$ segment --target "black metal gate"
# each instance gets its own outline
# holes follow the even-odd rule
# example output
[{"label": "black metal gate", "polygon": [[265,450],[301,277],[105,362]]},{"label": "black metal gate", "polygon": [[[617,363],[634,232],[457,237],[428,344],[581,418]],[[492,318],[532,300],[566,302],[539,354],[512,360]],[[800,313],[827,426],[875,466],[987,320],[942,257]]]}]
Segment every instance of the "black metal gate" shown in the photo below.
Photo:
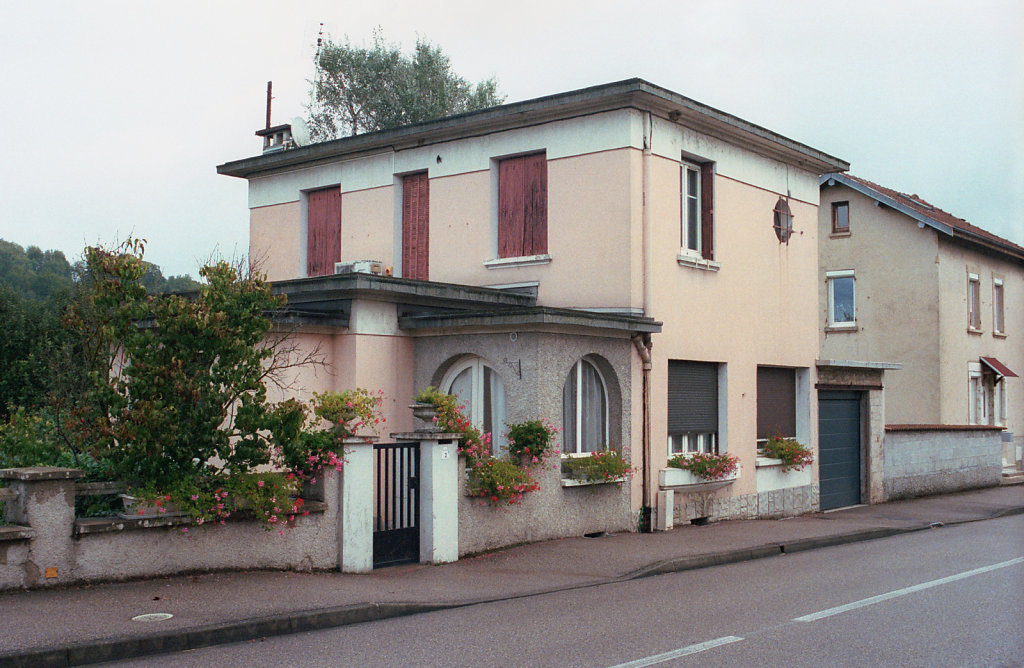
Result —
[{"label": "black metal gate", "polygon": [[419,561],[419,531],[418,522],[420,507],[418,483],[420,464],[419,443],[379,443],[374,445],[376,478],[373,544],[373,562],[375,568],[383,566]]}]

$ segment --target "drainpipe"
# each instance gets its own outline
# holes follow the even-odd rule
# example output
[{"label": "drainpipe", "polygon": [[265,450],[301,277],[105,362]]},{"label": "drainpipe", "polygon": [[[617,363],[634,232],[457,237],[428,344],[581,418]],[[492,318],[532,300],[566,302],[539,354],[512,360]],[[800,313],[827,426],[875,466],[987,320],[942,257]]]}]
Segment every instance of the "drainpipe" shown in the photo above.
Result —
[{"label": "drainpipe", "polygon": [[652,475],[650,441],[651,428],[650,423],[650,372],[652,367],[651,356],[652,343],[650,334],[636,335],[632,336],[632,341],[642,361],[642,489],[642,502],[640,532],[652,532]]},{"label": "drainpipe", "polygon": [[[651,338],[649,334],[634,336],[632,340],[643,363],[642,386],[642,501],[640,531],[648,532],[652,530],[652,505],[650,400]],[[650,196],[652,144],[653,131],[652,114],[648,110],[643,116],[642,191],[642,246],[643,314],[647,317],[652,317],[652,279],[651,275],[653,263],[652,234],[652,214],[649,200]]]}]

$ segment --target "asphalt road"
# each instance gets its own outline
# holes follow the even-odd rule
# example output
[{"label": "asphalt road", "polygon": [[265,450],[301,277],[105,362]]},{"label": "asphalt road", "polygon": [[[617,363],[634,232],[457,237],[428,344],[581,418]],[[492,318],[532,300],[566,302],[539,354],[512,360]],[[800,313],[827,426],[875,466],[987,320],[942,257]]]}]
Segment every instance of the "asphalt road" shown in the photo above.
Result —
[{"label": "asphalt road", "polygon": [[1016,516],[742,563],[327,630],[149,658],[117,665],[150,666],[944,666],[1024,666],[1024,516]]}]

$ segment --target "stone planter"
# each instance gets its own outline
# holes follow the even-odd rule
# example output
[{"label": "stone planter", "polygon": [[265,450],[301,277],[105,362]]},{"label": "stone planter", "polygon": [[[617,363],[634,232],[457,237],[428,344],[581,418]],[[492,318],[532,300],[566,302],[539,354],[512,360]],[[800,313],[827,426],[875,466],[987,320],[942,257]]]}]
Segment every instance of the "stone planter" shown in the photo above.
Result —
[{"label": "stone planter", "polygon": [[433,404],[425,403],[415,403],[410,405],[414,416],[419,422],[417,427],[417,431],[428,432],[438,432],[440,429],[434,419],[437,415],[437,409]]},{"label": "stone planter", "polygon": [[682,491],[712,489],[732,483],[741,476],[741,468],[721,479],[715,480],[708,480],[698,476],[687,470],[671,467],[659,470],[659,486],[663,489],[681,489]]},{"label": "stone planter", "polygon": [[786,471],[783,470],[783,462],[779,459],[758,456],[756,462],[756,480],[758,492],[764,492],[787,488],[804,486],[812,484],[812,466],[807,466],[802,470],[791,469]]},{"label": "stone planter", "polygon": [[570,478],[561,478],[560,482],[562,487],[574,487],[598,485],[613,484],[620,485],[626,481],[627,477],[618,477],[613,479],[603,480],[581,480]]}]

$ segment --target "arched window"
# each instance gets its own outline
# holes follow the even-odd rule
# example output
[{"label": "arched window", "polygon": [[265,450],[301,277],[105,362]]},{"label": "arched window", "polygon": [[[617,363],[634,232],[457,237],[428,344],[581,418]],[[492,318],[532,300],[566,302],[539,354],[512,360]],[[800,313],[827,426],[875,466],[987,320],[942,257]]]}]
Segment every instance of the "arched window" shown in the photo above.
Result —
[{"label": "arched window", "polygon": [[504,433],[506,418],[506,402],[504,385],[499,375],[478,357],[467,357],[453,366],[446,374],[441,387],[442,391],[457,396],[464,407],[464,412],[474,425],[483,431],[492,435],[492,454],[500,455],[507,451],[507,440]]},{"label": "arched window", "polygon": [[608,401],[604,380],[596,366],[585,358],[577,361],[570,370],[563,388],[563,453],[571,455],[603,450],[608,444]]}]

